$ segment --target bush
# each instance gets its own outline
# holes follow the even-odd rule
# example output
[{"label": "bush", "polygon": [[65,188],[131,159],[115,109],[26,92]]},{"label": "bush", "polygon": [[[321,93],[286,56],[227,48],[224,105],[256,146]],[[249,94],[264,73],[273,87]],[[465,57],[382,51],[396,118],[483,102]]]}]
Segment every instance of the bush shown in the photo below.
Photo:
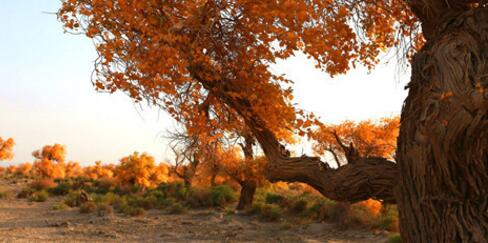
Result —
[{"label": "bush", "polygon": [[173,214],[180,214],[185,212],[186,210],[186,209],[182,204],[178,203],[175,203],[170,207],[169,212]]},{"label": "bush", "polygon": [[6,192],[0,192],[0,199],[6,198],[8,195],[8,193]]},{"label": "bush", "polygon": [[64,210],[68,208],[68,204],[67,206],[64,202],[60,202],[55,204],[54,204],[52,208],[54,210]]},{"label": "bush", "polygon": [[161,184],[158,188],[159,191],[163,193],[164,197],[171,197],[175,198],[179,200],[185,200],[187,197],[188,193],[189,193],[187,188],[181,183],[169,183],[167,184]]},{"label": "bush", "polygon": [[86,202],[89,201],[91,201],[92,200],[85,195],[87,195],[86,192],[80,191],[72,191],[68,193],[68,194],[65,198],[64,202],[69,206],[72,207],[76,207],[80,206]]},{"label": "bush", "polygon": [[59,196],[62,195],[67,195],[70,191],[72,189],[71,185],[65,182],[61,182],[63,183],[58,183],[58,185],[54,187],[48,189],[48,190],[50,194]]},{"label": "bush", "polygon": [[44,202],[48,199],[49,195],[47,191],[43,190],[41,191],[34,192],[29,198],[29,201],[40,202]]},{"label": "bush", "polygon": [[17,194],[17,198],[27,198],[31,196],[34,191],[32,190],[34,189],[28,188],[24,188]]},{"label": "bush", "polygon": [[187,198],[186,202],[190,207],[195,208],[205,207],[209,207],[213,206],[213,202],[211,194],[211,190],[208,188],[192,188],[189,193],[189,195]]},{"label": "bush", "polygon": [[265,198],[265,202],[269,204],[282,204],[286,199],[285,197],[280,195],[271,193],[267,193]]},{"label": "bush", "polygon": [[212,204],[214,206],[218,206],[222,207],[231,202],[233,202],[236,200],[236,196],[235,192],[232,188],[227,185],[220,185],[211,188],[211,192]]},{"label": "bush", "polygon": [[93,213],[97,210],[97,206],[95,202],[90,201],[83,203],[80,207],[79,211],[84,214]]},{"label": "bush", "polygon": [[102,217],[114,214],[113,213],[113,207],[110,205],[106,203],[101,203],[97,205],[97,215],[101,217]]},{"label": "bush", "polygon": [[34,181],[30,184],[30,187],[36,191],[46,190],[51,188],[56,187],[56,184],[52,179],[48,178],[41,178]]},{"label": "bush", "polygon": [[307,209],[307,202],[304,200],[296,200],[298,201],[294,201],[288,210],[291,213],[295,214],[299,214],[303,212]]},{"label": "bush", "polygon": [[282,211],[280,207],[276,206],[268,205],[264,205],[261,209],[261,216],[265,221],[272,222],[278,221],[282,216]]},{"label": "bush", "polygon": [[143,208],[139,207],[130,207],[126,215],[128,215],[134,217],[144,215],[145,211]]},{"label": "bush", "polygon": [[386,205],[388,206],[384,206],[384,208],[380,216],[378,221],[379,221],[375,227],[383,229],[390,231],[397,232],[399,231],[399,218],[397,208],[394,206]]}]

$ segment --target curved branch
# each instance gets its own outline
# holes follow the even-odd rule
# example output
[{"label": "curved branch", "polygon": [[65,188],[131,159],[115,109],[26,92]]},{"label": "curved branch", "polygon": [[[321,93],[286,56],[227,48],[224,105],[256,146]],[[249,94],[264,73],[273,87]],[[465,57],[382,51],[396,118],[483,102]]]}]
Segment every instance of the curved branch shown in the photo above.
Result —
[{"label": "curved branch", "polygon": [[271,181],[302,182],[308,184],[325,196],[333,200],[355,202],[372,198],[386,201],[392,203],[395,201],[394,196],[394,190],[397,183],[398,173],[396,163],[387,160],[382,158],[362,158],[357,160],[357,163],[349,164],[341,167],[336,170],[327,168],[319,158],[306,156],[290,158],[283,155],[280,151],[280,143],[272,131],[268,129],[265,123],[253,110],[250,101],[241,97],[236,97],[228,95],[228,91],[232,91],[232,80],[206,80],[199,75],[200,67],[196,66],[189,69],[192,76],[204,86],[208,90],[212,91],[214,96],[237,111],[256,138],[269,161],[267,166],[266,177]]}]

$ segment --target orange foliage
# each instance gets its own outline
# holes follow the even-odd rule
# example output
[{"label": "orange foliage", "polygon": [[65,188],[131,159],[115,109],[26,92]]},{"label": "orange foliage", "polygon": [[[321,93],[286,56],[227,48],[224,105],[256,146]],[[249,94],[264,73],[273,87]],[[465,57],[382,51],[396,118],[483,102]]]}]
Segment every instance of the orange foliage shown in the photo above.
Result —
[{"label": "orange foliage", "polygon": [[[278,59],[285,59],[297,52],[302,52],[314,59],[319,67],[332,75],[343,73],[359,63],[371,68],[377,63],[381,51],[407,43],[414,43],[420,38],[418,34],[419,24],[403,0],[393,0],[385,1],[367,0],[359,2],[342,0],[332,1],[313,0],[309,1],[284,0],[250,1],[180,1],[112,0],[108,1],[92,0],[64,0],[58,15],[67,31],[83,33],[93,40],[100,56],[95,69],[98,79],[93,82],[97,90],[104,90],[112,93],[118,90],[126,93],[136,101],[148,100],[152,104],[161,105],[176,119],[186,124],[190,133],[211,129],[218,127],[224,130],[241,127],[243,121],[229,117],[256,115],[279,138],[289,138],[296,132],[303,136],[317,122],[314,116],[294,107],[290,80],[272,73],[268,67]],[[229,109],[229,100],[246,100],[251,107],[250,111]],[[203,116],[211,111],[212,116]],[[414,41],[401,42],[406,39]]]},{"label": "orange foliage", "polygon": [[0,136],[0,161],[5,160],[10,160],[14,158],[13,148],[15,144],[14,140],[11,138],[6,139],[8,140],[3,140]]},{"label": "orange foliage", "polygon": [[258,184],[262,184],[266,180],[264,175],[264,171],[266,160],[264,157],[260,157],[253,159],[246,159],[241,156],[241,149],[237,147],[233,147],[225,150],[221,148],[216,151],[219,165],[226,174],[233,180],[239,183],[243,182],[247,180],[255,180]]},{"label": "orange foliage", "polygon": [[114,174],[114,166],[110,165],[103,165],[102,166],[101,161],[96,161],[94,166],[88,166],[83,169],[83,176],[92,179],[100,179],[104,178],[108,179],[113,178]]},{"label": "orange foliage", "polygon": [[[145,153],[141,154],[136,152],[131,155],[120,160],[120,165],[117,166],[115,170],[116,177],[122,185],[123,184],[138,185],[147,188],[151,188],[156,186],[163,182],[166,182],[168,179],[168,175],[169,169],[164,165],[156,166],[153,157]],[[166,173],[162,174],[161,172]]]},{"label": "orange foliage", "polygon": [[21,163],[16,169],[15,173],[19,175],[21,175],[27,177],[31,176],[32,171],[33,167],[34,166],[30,163]]},{"label": "orange foliage", "polygon": [[323,125],[310,136],[315,140],[314,149],[317,154],[324,154],[331,151],[339,155],[343,155],[344,151],[334,135],[335,132],[342,143],[348,146],[352,143],[355,149],[358,150],[360,156],[367,157],[384,157],[389,159],[393,159],[396,148],[396,140],[398,136],[400,123],[400,117],[395,117],[391,118],[384,118],[378,121],[369,120],[356,123],[355,122],[347,121],[338,125]]},{"label": "orange foliage", "polygon": [[61,178],[65,178],[66,172],[64,166],[65,152],[65,148],[61,145],[56,144],[52,145],[46,145],[40,150],[35,151],[31,154],[36,158],[33,165],[35,174],[41,177],[56,179]]},{"label": "orange foliage", "polygon": [[381,212],[382,208],[382,203],[379,201],[371,199],[368,199],[368,200],[357,203],[367,208],[370,213],[374,216],[379,216]]}]

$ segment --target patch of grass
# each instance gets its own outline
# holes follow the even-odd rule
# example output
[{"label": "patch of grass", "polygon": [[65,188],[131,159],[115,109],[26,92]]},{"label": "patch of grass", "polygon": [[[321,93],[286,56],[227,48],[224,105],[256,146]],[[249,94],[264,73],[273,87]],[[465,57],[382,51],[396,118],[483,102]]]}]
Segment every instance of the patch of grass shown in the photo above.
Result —
[{"label": "patch of grass", "polygon": [[48,199],[49,195],[47,191],[43,190],[42,191],[38,191],[33,193],[29,198],[29,201],[38,202],[44,202]]}]

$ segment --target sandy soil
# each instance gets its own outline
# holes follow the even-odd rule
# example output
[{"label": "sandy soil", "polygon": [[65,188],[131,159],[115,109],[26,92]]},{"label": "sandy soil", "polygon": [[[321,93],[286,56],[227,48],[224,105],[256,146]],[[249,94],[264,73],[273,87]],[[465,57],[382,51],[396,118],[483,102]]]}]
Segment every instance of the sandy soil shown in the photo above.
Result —
[{"label": "sandy soil", "polygon": [[76,208],[58,211],[52,210],[52,205],[63,199],[59,197],[50,198],[47,202],[39,203],[29,202],[25,199],[19,199],[15,198],[16,193],[22,186],[0,179],[0,192],[8,191],[9,196],[0,200],[0,242],[372,242],[376,243],[387,242],[388,237],[385,233],[377,234],[368,231],[354,230],[342,230],[332,224],[322,223],[315,223],[307,225],[293,225],[284,222],[270,223],[261,222],[257,217],[238,215],[229,215],[222,212],[211,210],[192,210],[183,214],[175,215],[168,214],[160,210],[150,210],[143,216],[131,218],[116,214],[108,216],[100,217],[93,214],[80,214]]}]

